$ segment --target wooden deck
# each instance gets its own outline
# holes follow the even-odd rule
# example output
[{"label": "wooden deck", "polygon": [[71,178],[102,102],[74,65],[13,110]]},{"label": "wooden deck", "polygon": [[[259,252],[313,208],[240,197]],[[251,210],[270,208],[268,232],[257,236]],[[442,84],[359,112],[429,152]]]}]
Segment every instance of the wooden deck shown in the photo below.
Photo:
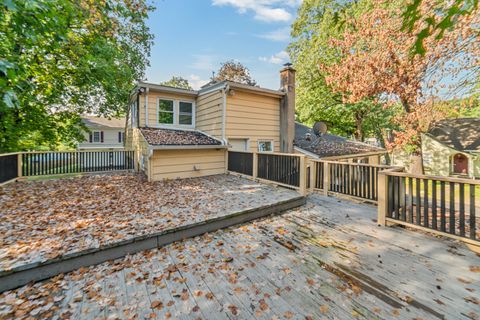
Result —
[{"label": "wooden deck", "polygon": [[377,227],[375,220],[377,208],[319,195],[310,195],[307,205],[284,214],[166,246],[162,249],[150,250],[90,268],[85,268],[45,282],[0,294],[0,318],[47,318],[56,316],[74,319],[120,318],[195,319],[450,319],[479,319],[480,258],[455,241],[398,228]]}]

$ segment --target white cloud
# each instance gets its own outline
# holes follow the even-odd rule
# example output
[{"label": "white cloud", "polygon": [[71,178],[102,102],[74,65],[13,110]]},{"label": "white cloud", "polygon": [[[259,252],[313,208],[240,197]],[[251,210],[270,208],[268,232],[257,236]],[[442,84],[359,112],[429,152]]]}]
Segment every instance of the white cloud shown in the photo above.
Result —
[{"label": "white cloud", "polygon": [[301,0],[212,0],[212,4],[218,6],[225,6],[227,5],[235,7],[239,13],[243,14],[249,11],[253,11],[255,15],[255,19],[268,22],[289,22],[292,18],[290,11],[301,3]]},{"label": "white cloud", "polygon": [[285,42],[289,41],[290,37],[290,27],[285,27],[267,33],[258,35],[258,37],[273,41]]},{"label": "white cloud", "polygon": [[281,64],[289,61],[289,56],[287,52],[285,51],[281,51],[269,57],[259,57],[260,62],[261,61],[268,62],[274,64]]},{"label": "white cloud", "polygon": [[191,74],[188,79],[189,82],[193,89],[196,90],[200,89],[202,86],[209,82],[209,80],[201,79],[201,77],[197,75],[193,74]]},{"label": "white cloud", "polygon": [[216,69],[215,62],[216,64],[217,56],[213,55],[200,54],[198,55],[193,55],[193,59],[194,59],[190,66],[191,68],[199,70],[211,71]]}]

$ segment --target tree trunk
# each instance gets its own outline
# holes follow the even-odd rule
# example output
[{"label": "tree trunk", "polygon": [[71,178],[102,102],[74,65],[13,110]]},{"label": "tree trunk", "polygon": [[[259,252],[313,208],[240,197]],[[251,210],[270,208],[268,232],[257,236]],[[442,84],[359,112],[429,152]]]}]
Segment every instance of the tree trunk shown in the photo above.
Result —
[{"label": "tree trunk", "polygon": [[[380,145],[383,149],[386,149],[385,138],[382,133],[380,129],[379,131],[377,127],[377,130],[375,130],[375,136],[378,141],[379,141]],[[387,151],[385,154],[385,160],[387,165],[389,165],[391,164],[391,160],[390,155]]]},{"label": "tree trunk", "polygon": [[363,127],[362,129],[363,123],[363,115],[360,113],[356,113],[355,116],[355,131],[354,135],[356,140],[358,141],[362,141],[364,140],[363,133]]}]

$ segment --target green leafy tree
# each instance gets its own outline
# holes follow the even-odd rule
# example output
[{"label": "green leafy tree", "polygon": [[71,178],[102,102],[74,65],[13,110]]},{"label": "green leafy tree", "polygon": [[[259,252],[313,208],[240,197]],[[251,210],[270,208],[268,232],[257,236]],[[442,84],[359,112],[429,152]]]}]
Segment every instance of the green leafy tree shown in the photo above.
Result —
[{"label": "green leafy tree", "polygon": [[[417,34],[417,38],[413,49],[415,53],[424,55],[426,51],[424,43],[427,38],[434,37],[438,40],[442,38],[444,34],[455,27],[454,25],[462,18],[473,14],[478,8],[479,4],[479,0],[455,0],[451,1],[437,0],[412,0],[405,8],[403,15],[404,19],[403,28],[413,31],[417,23],[422,23],[423,27]],[[435,15],[425,13],[427,12],[436,12]],[[422,10],[422,7],[427,8],[427,10]]]},{"label": "green leafy tree", "polygon": [[170,80],[163,82],[160,84],[167,86],[184,89],[192,90],[192,88],[189,83],[188,80],[182,77],[178,76],[173,76]]},{"label": "green leafy tree", "polygon": [[249,69],[239,62],[233,60],[229,60],[221,64],[221,66],[217,73],[211,78],[212,81],[217,82],[226,80],[239,83],[255,86],[257,85],[256,81],[251,77]]},{"label": "green leafy tree", "polygon": [[145,23],[148,13],[152,8],[142,0],[91,1],[85,0],[3,0],[0,8],[0,151],[12,151],[32,149],[44,146],[55,148],[60,144],[72,144],[83,138],[79,115],[83,113],[94,113],[105,116],[114,116],[123,114],[136,79],[142,79],[153,39]]},{"label": "green leafy tree", "polygon": [[292,34],[293,40],[288,49],[291,58],[297,73],[297,101],[296,106],[298,119],[302,122],[309,124],[319,121],[327,122],[330,132],[346,136],[354,136],[357,140],[362,140],[367,137],[376,137],[383,145],[385,132],[393,127],[390,120],[393,115],[392,110],[385,110],[372,99],[367,98],[358,103],[344,103],[341,94],[332,90],[325,80],[326,72],[319,68],[319,64],[332,64],[338,61],[340,52],[330,43],[331,39],[339,37],[343,34],[344,25],[340,22],[346,14],[355,14],[352,4],[348,2],[331,0],[304,0],[299,10],[297,18],[292,26]]}]

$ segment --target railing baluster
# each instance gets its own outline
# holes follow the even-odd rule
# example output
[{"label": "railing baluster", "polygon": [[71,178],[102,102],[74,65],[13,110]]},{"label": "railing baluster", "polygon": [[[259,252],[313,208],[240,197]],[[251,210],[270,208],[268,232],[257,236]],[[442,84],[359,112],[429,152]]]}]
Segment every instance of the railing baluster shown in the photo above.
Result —
[{"label": "railing baluster", "polygon": [[413,180],[410,176],[408,179],[408,185],[409,192],[408,190],[409,196],[408,195],[409,200],[409,217],[408,221],[411,223],[413,223],[413,184]]},{"label": "railing baluster", "polygon": [[436,230],[437,230],[437,187],[436,180],[432,180],[432,205],[431,203],[432,211],[432,228]]},{"label": "railing baluster", "polygon": [[476,185],[470,184],[470,212],[469,219],[470,235],[470,239],[475,240],[476,238],[476,216],[475,191]]},{"label": "railing baluster", "polygon": [[446,231],[446,197],[445,182],[443,181],[442,180],[440,184],[441,188],[441,209],[440,228],[443,233],[444,232]]},{"label": "railing baluster", "polygon": [[459,186],[460,190],[459,191],[459,231],[461,237],[465,236],[465,184],[460,182]]},{"label": "railing baluster", "polygon": [[416,178],[415,180],[416,184],[416,195],[415,199],[416,203],[415,202],[416,208],[416,219],[415,224],[420,225],[421,225],[421,191],[420,179]]},{"label": "railing baluster", "polygon": [[449,199],[450,203],[449,222],[449,233],[454,234],[455,234],[455,183],[451,182],[449,184],[450,197]]},{"label": "railing baluster", "polygon": [[424,209],[424,225],[425,227],[429,227],[429,186],[428,179],[424,179],[423,181],[424,187],[424,198],[423,196],[424,201],[423,205]]}]

